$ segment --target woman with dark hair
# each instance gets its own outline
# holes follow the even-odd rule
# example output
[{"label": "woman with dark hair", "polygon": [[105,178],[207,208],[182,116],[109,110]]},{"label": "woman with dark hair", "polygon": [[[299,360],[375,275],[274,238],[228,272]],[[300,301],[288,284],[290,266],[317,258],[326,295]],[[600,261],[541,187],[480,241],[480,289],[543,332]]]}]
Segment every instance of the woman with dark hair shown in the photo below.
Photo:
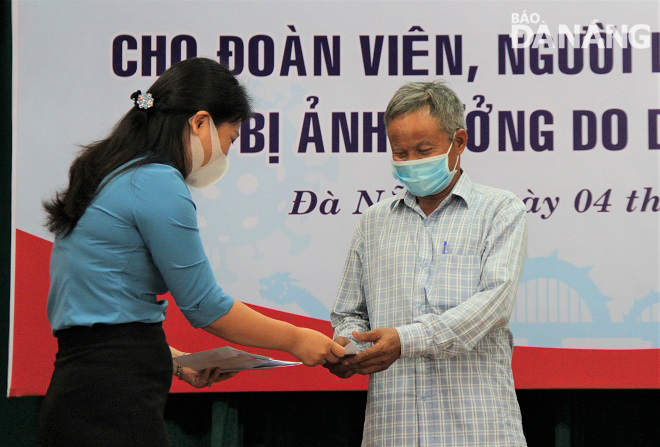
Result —
[{"label": "woman with dark hair", "polygon": [[145,92],[133,93],[134,107],[120,120],[107,138],[86,146],[70,167],[68,188],[43,204],[48,214],[47,228],[56,235],[51,257],[48,317],[58,344],[55,368],[40,414],[41,434],[44,446],[168,446],[163,413],[173,374],[198,388],[233,376],[216,369],[199,372],[177,365],[175,358],[183,353],[168,347],[162,327],[167,303],[156,298],[168,290],[191,325],[234,343],[289,352],[308,366],[336,361],[345,354],[343,348],[319,332],[271,319],[230,298],[216,283],[201,243],[194,204],[187,186],[205,187],[220,179],[227,169],[229,147],[238,136],[241,122],[252,114],[248,94],[228,69],[209,59],[195,58],[174,64]]}]

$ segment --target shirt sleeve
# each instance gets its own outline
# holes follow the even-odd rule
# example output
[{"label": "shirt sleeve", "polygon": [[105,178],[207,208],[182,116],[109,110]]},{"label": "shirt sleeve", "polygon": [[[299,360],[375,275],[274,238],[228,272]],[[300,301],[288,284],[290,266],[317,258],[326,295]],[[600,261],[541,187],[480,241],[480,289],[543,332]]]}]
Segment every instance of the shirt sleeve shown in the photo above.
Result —
[{"label": "shirt sleeve", "polygon": [[157,268],[177,305],[191,325],[197,328],[207,326],[230,310],[234,300],[222,290],[215,279],[202,244],[197,223],[196,208],[189,191],[180,173],[170,166],[155,164],[138,167],[131,180],[131,186],[136,198],[133,214],[137,226]]},{"label": "shirt sleeve", "polygon": [[413,323],[396,327],[401,340],[401,357],[418,357],[443,358],[464,353],[473,349],[484,336],[494,330],[507,326],[512,312],[519,282],[523,269],[527,244],[527,228],[526,211],[523,203],[515,197],[512,202],[496,215],[484,242],[484,248],[481,260],[481,275],[477,292],[459,305],[440,314],[425,314],[414,319]]},{"label": "shirt sleeve", "polygon": [[[355,231],[344,267],[334,307],[331,313],[331,320],[335,336],[343,336],[347,338],[352,338],[352,331],[365,332],[370,330],[370,326],[362,280],[363,272],[363,262],[362,264],[364,241],[360,223]],[[370,343],[355,342],[361,350],[371,345]]]}]

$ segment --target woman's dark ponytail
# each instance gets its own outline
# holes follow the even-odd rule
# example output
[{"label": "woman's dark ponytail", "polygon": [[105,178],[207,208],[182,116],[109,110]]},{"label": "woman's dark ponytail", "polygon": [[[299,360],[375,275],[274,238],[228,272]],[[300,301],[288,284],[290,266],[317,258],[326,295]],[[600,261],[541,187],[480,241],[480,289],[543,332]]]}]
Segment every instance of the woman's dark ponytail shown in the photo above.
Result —
[{"label": "woman's dark ponytail", "polygon": [[[131,95],[134,105],[120,120],[106,138],[85,146],[70,167],[68,187],[43,204],[47,214],[46,227],[57,236],[64,237],[71,233],[84,212],[103,186],[102,182],[115,170],[133,160],[124,170],[150,163],[161,163],[174,166],[185,178],[187,174],[183,136],[188,119],[200,110],[208,111],[216,125],[226,122],[238,122],[247,119],[252,114],[249,96],[227,68],[210,59],[194,58],[177,63],[164,72],[145,94],[138,90]],[[152,105],[146,107],[150,100]]]}]

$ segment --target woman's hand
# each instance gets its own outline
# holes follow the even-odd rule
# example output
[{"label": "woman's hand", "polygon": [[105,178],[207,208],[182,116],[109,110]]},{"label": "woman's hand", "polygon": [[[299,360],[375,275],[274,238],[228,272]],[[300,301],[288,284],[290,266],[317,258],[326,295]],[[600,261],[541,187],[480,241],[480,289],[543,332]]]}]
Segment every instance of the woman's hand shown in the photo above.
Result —
[{"label": "woman's hand", "polygon": [[191,368],[181,366],[180,377],[181,379],[194,387],[199,388],[210,387],[213,383],[222,381],[234,377],[238,372],[229,372],[223,373],[220,368],[209,368],[201,371],[197,371]]},{"label": "woman's hand", "polygon": [[229,312],[220,317],[204,329],[225,340],[233,343],[267,349],[281,350],[292,354],[306,365],[311,366],[327,362],[335,362],[346,354],[344,348],[319,332],[310,329],[297,327],[289,323],[268,317],[257,312],[239,301],[235,301]]},{"label": "woman's hand", "polygon": [[292,354],[307,366],[322,365],[327,362],[335,363],[346,354],[343,347],[326,336],[317,331],[306,328],[297,328],[296,337],[290,352]]}]

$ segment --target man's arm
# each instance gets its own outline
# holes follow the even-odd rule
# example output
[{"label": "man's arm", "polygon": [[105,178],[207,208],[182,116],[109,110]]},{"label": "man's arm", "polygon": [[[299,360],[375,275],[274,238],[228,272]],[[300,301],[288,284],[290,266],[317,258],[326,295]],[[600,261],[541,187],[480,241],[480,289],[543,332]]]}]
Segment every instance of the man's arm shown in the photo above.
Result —
[{"label": "man's arm", "polygon": [[527,227],[525,206],[518,200],[514,200],[510,206],[496,217],[486,238],[481,264],[481,276],[478,292],[457,306],[441,314],[426,314],[414,319],[413,323],[395,328],[395,335],[392,328],[376,329],[359,337],[364,341],[368,340],[374,342],[374,347],[344,361],[352,371],[363,374],[368,374],[385,369],[399,357],[395,354],[399,351],[401,357],[418,357],[443,358],[468,352],[487,334],[496,329],[507,325],[512,312],[518,285],[524,264],[527,242]]},{"label": "man's arm", "polygon": [[356,229],[352,239],[351,244],[344,267],[335,303],[331,315],[331,322],[334,329],[335,336],[351,337],[352,331],[364,332],[370,329],[369,320],[362,280],[363,274],[363,244],[362,221]]},{"label": "man's arm", "polygon": [[[335,341],[343,346],[349,343],[353,332],[364,332],[369,331],[370,327],[362,280],[363,270],[363,234],[361,229],[362,221],[355,231],[344,267],[336,300],[331,313],[331,322],[334,329]],[[347,378],[353,375],[341,363],[331,364],[325,363],[329,370],[334,374],[342,378]],[[369,344],[358,347],[362,349],[367,348]]]}]

